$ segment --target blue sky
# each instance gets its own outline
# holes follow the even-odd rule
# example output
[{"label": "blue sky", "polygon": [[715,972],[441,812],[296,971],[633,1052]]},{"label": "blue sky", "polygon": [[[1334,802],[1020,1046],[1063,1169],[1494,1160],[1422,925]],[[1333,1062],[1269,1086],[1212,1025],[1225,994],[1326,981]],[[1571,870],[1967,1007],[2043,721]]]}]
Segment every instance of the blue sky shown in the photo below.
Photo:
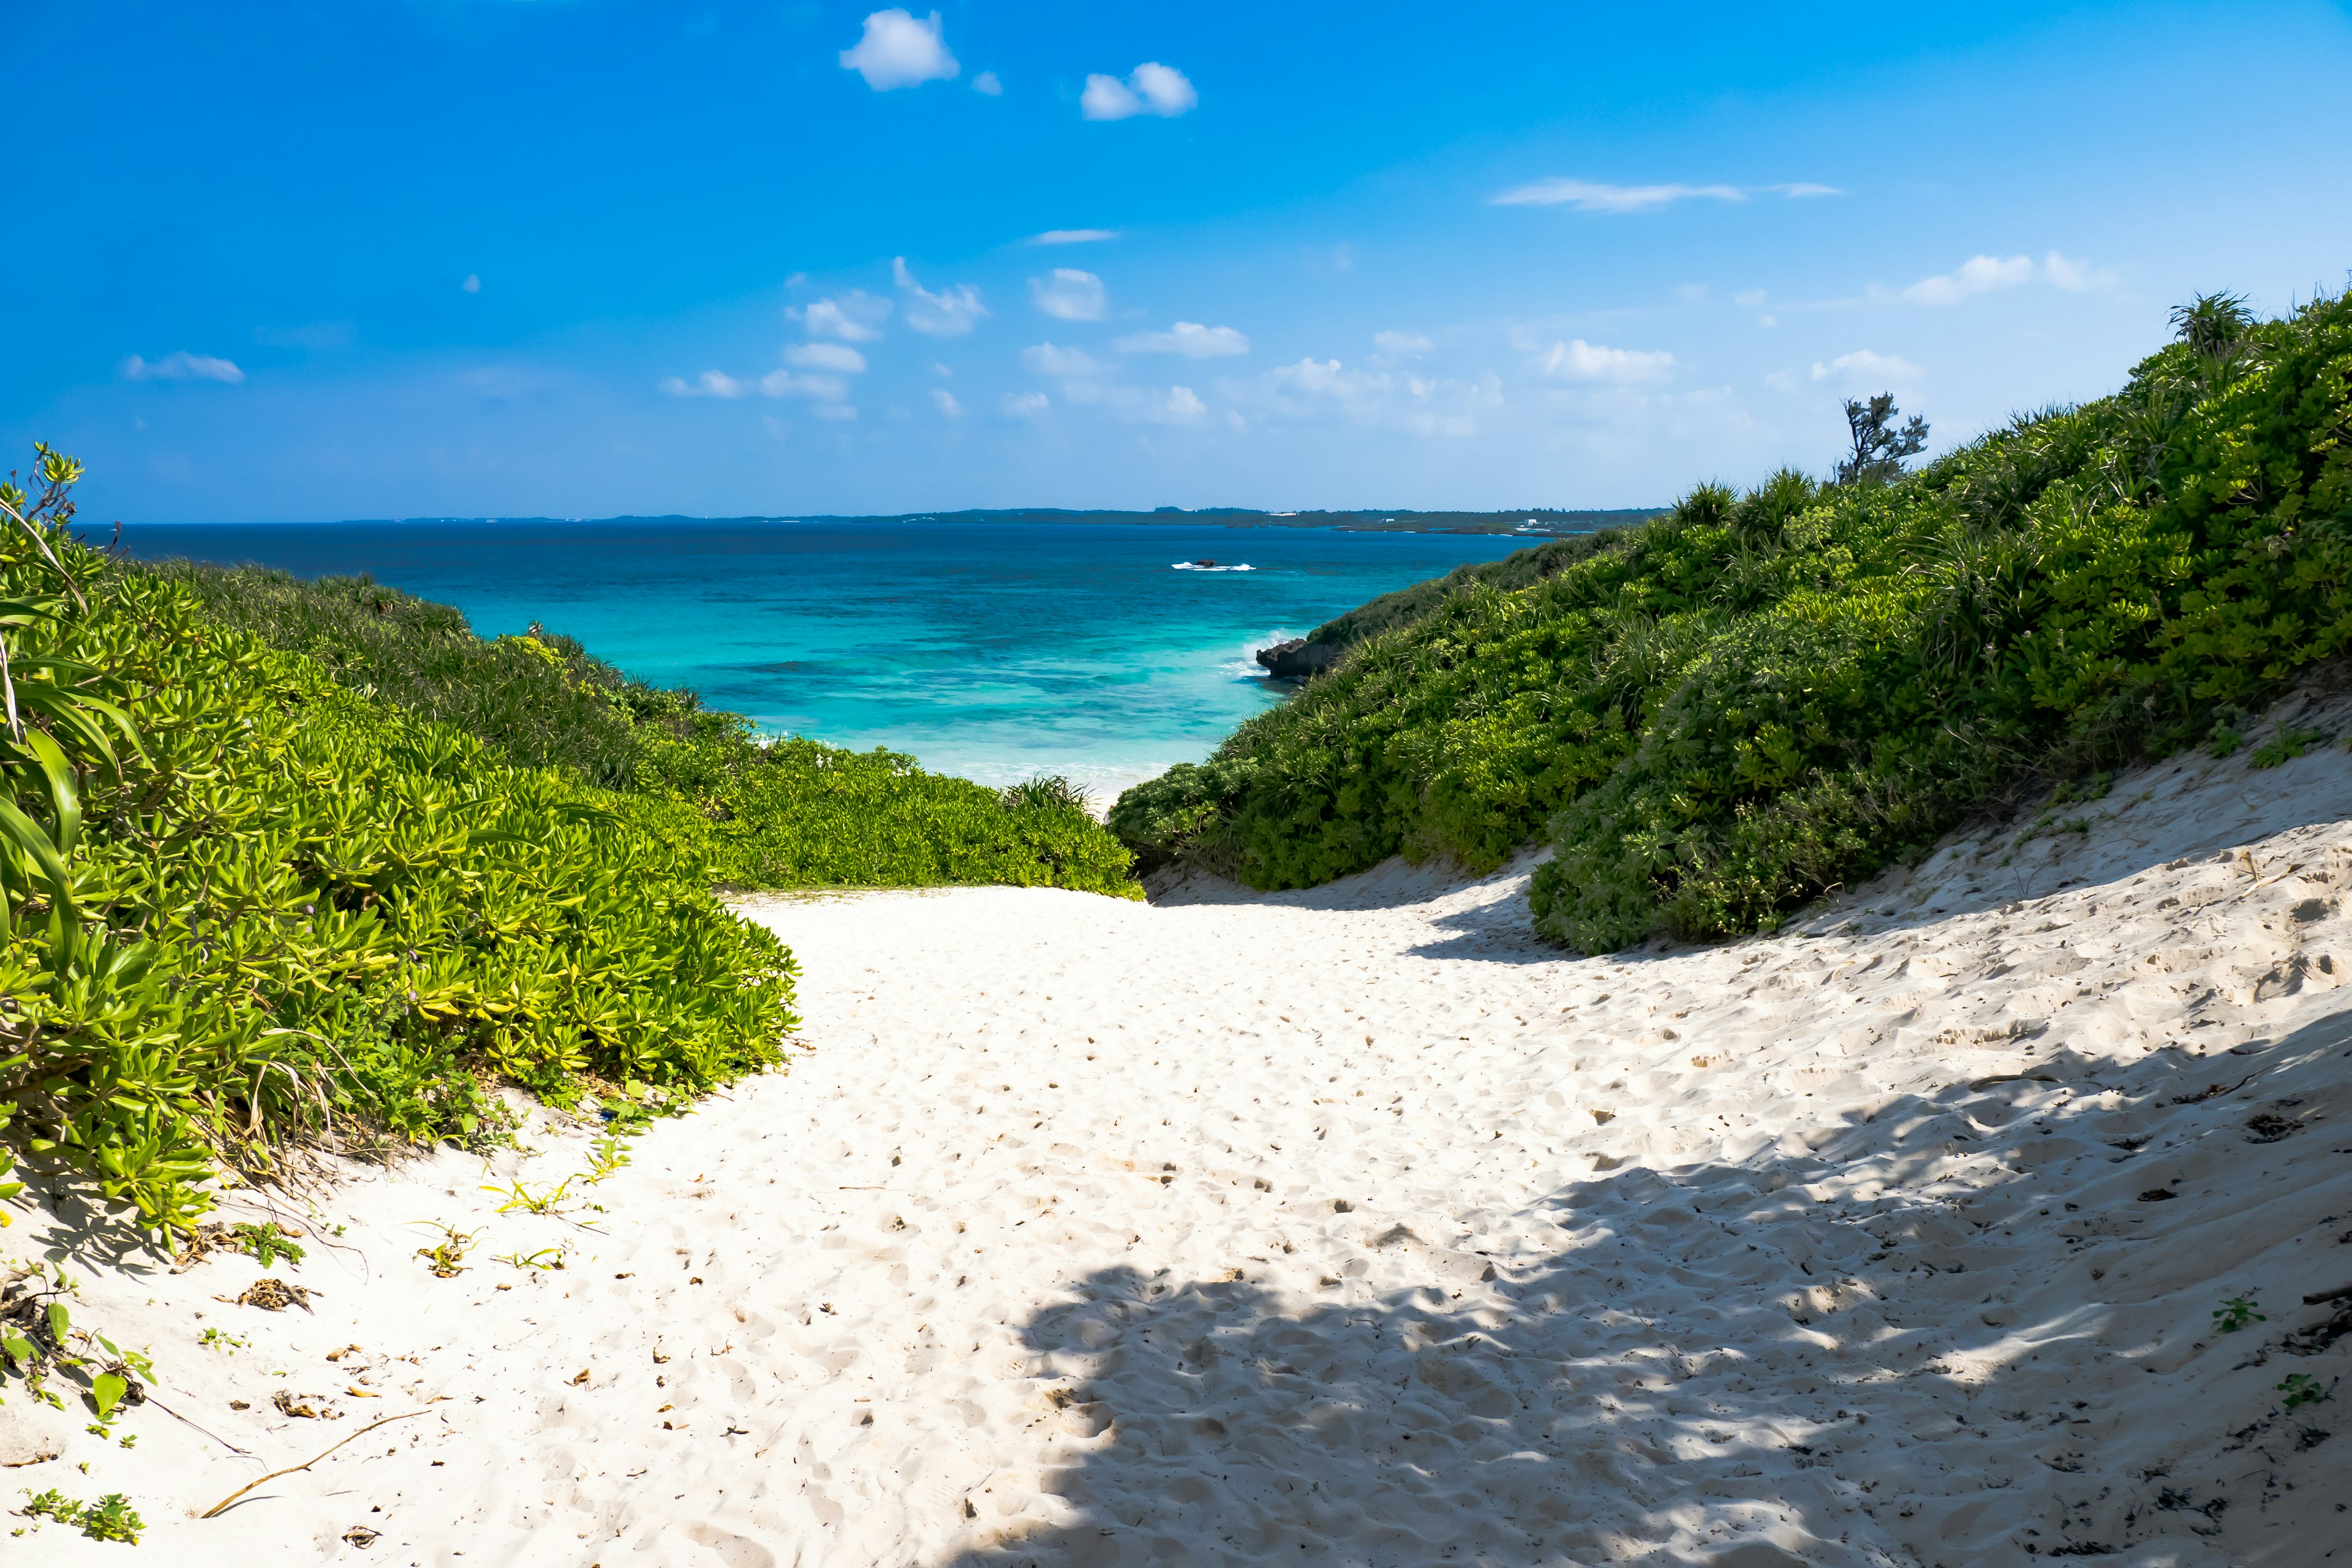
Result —
[{"label": "blue sky", "polygon": [[17,0],[7,144],[18,190],[16,235],[0,267],[14,310],[0,431],[14,451],[44,438],[89,463],[85,516],[151,521],[464,515],[871,511],[997,505],[1508,508],[1653,504],[1706,477],[1749,480],[1781,461],[1823,470],[1842,440],[1841,398],[1891,388],[1949,445],[2019,411],[2109,389],[2191,292],[2229,287],[2273,310],[2342,282],[2352,261],[2352,17],[2343,5],[1842,6],[951,4],[904,12],[857,5],[577,0],[224,0],[202,6]]}]

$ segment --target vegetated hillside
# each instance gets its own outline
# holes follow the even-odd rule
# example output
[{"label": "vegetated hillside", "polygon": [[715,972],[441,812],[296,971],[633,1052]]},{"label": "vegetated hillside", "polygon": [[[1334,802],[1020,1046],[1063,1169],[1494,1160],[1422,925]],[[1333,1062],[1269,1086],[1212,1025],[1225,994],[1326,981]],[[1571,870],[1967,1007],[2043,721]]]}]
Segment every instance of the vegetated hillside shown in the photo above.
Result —
[{"label": "vegetated hillside", "polygon": [[1531,890],[1540,929],[1586,952],[1618,948],[1662,932],[1698,939],[1756,929],[1822,891],[1915,854],[1997,792],[2228,733],[2230,719],[2352,640],[2352,297],[2337,295],[2263,323],[2219,297],[2179,312],[2180,340],[2141,363],[2121,392],[2087,405],[2025,417],[1894,483],[1828,487],[1785,470],[1742,495],[1712,484],[1524,589],[1469,583],[1414,619],[1370,635],[1329,674],[1238,731],[1211,759],[1130,789],[1110,815],[1113,827],[1149,863],[1184,859],[1269,889],[1315,884],[1401,852],[1486,867],[1547,833],[1558,847]]},{"label": "vegetated hillside", "polygon": [[1494,562],[1465,564],[1444,575],[1377,597],[1315,628],[1306,641],[1342,648],[1418,620],[1447,598],[1468,588],[1483,587],[1507,592],[1522,588],[1552,575],[1601,550],[1616,545],[1621,530],[1613,528],[1548,542]]},{"label": "vegetated hillside", "polygon": [[0,739],[0,1145],[39,1166],[45,1187],[84,1180],[149,1227],[185,1228],[211,1202],[201,1187],[220,1168],[268,1173],[302,1145],[362,1152],[446,1138],[475,1145],[497,1136],[509,1119],[493,1087],[517,1082],[562,1105],[590,1092],[625,1116],[640,1116],[776,1062],[793,1019],[790,953],[714,900],[700,865],[566,769],[518,766],[472,735],[344,689],[318,663],[220,624],[183,584],[121,567],[70,538],[72,460],[41,451],[35,496],[0,485],[0,690],[6,714]]},{"label": "vegetated hillside", "polygon": [[1127,850],[1077,803],[1021,791],[1002,792],[920,769],[910,757],[881,751],[861,753],[798,740],[761,742],[742,716],[704,708],[694,693],[650,687],[591,657],[575,639],[547,634],[485,639],[475,636],[460,612],[361,578],[297,579],[282,572],[173,562],[134,568],[192,589],[212,616],[318,662],[346,686],[462,728],[521,763],[574,769],[584,781],[623,793],[614,805],[703,866],[711,881],[736,889],[1005,883],[1139,896]]}]

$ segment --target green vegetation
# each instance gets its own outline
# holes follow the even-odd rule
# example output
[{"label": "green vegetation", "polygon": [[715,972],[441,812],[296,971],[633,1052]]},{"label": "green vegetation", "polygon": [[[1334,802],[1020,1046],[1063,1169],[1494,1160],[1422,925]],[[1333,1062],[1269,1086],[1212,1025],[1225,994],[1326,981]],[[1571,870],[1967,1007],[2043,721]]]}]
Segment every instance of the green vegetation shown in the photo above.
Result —
[{"label": "green vegetation", "polygon": [[48,1518],[64,1524],[79,1527],[87,1538],[136,1544],[146,1525],[121,1493],[110,1493],[88,1504],[76,1501],[52,1488],[36,1495],[30,1495],[20,1514],[30,1519]]},{"label": "green vegetation", "polygon": [[722,886],[745,889],[1004,883],[1135,895],[1127,851],[1087,813],[1084,796],[1063,781],[1034,781],[1003,793],[919,769],[912,758],[887,752],[859,753],[797,739],[761,743],[740,715],[703,709],[694,694],[647,687],[589,656],[574,639],[547,634],[478,638],[459,612],[360,578],[296,579],[279,571],[173,562],[138,569],[190,589],[212,616],[315,661],[343,686],[459,728],[526,766],[563,768],[628,798],[614,805]]},{"label": "green vegetation", "polygon": [[202,1185],[220,1169],[267,1173],[293,1144],[381,1152],[444,1137],[478,1143],[498,1137],[509,1117],[494,1086],[513,1081],[562,1105],[586,1095],[664,1106],[778,1061],[791,1015],[792,959],[772,938],[719,906],[696,861],[570,769],[518,766],[472,735],[347,691],[317,665],[217,622],[183,582],[121,568],[70,539],[72,460],[43,449],[33,494],[0,487],[0,689],[7,713],[0,742],[10,792],[0,803],[0,1120],[11,1145],[87,1180],[147,1226],[186,1230],[211,1202]]},{"label": "green vegetation", "polygon": [[2332,296],[2264,323],[2221,296],[2182,310],[2179,340],[2141,363],[2122,392],[2085,405],[2023,418],[1901,479],[1827,486],[1786,470],[1743,494],[1702,485],[1661,520],[1576,545],[1584,552],[1522,587],[1470,576],[1385,620],[1288,703],[1243,726],[1213,757],[1128,791],[1110,824],[1147,864],[1182,858],[1270,889],[1316,884],[1399,853],[1486,868],[1548,833],[1559,848],[1531,888],[1538,929],[1585,952],[1616,949],[1657,934],[1705,939],[1769,926],[1793,906],[1925,850],[1968,811],[2005,794],[2204,740],[2352,642],[2352,298]]}]

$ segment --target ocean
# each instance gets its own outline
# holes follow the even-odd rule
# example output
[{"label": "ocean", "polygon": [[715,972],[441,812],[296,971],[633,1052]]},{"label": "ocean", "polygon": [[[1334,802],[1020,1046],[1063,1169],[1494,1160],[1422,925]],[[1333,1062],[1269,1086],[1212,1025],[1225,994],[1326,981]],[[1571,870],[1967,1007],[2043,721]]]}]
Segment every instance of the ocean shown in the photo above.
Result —
[{"label": "ocean", "polygon": [[[1501,536],[1356,532],[1304,528],[894,521],[525,522],[469,520],[389,523],[125,525],[122,544],[135,556],[263,563],[305,576],[359,574],[461,609],[482,636],[520,632],[536,620],[642,680],[698,690],[709,705],[747,714],[765,731],[913,753],[925,767],[997,785],[1042,773],[1065,774],[1105,796],[1180,762],[1202,760],[1237,724],[1278,700],[1251,655],[1382,593],[1536,542]],[[1244,571],[1177,569],[1203,557]]]}]

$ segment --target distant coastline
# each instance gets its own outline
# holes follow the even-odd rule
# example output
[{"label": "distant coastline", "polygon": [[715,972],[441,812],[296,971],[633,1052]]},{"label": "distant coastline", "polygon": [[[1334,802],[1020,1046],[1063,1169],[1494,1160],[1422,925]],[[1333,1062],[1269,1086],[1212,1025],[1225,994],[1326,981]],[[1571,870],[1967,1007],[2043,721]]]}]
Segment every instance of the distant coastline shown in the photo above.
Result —
[{"label": "distant coastline", "polygon": [[609,524],[689,524],[703,527],[794,523],[871,526],[889,523],[1098,524],[1327,529],[1347,531],[1512,535],[1540,539],[1635,524],[1665,513],[1664,507],[1570,510],[1529,508],[1494,511],[1417,510],[1404,509],[1280,511],[1223,507],[1190,510],[1169,507],[1145,511],[1037,508],[988,509],[882,514],[808,513],[722,517],[626,514],[595,519],[502,516],[340,520],[331,522],[241,523],[196,522],[145,522],[137,526],[342,527],[487,523],[505,526]]}]

